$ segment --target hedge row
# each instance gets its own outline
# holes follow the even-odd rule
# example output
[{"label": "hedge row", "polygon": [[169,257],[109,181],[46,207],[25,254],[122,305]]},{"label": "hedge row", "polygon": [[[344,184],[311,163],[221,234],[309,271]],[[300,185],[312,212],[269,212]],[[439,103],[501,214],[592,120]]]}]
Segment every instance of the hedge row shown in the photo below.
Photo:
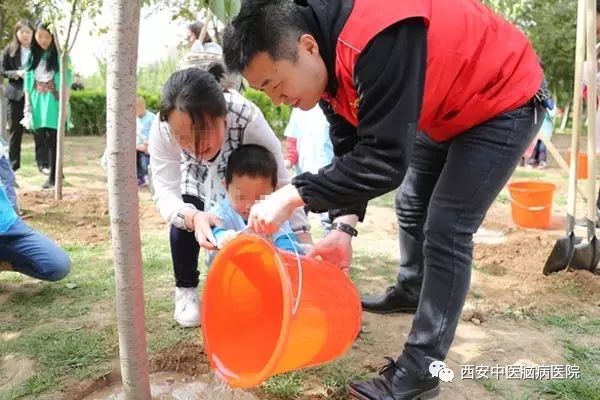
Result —
[{"label": "hedge row", "polygon": [[[103,135],[106,130],[106,97],[104,92],[100,91],[71,91],[71,102],[72,122],[74,126],[67,134],[74,136],[86,136]],[[283,106],[277,107],[273,106],[271,100],[262,92],[250,89],[244,93],[245,97],[256,104],[260,108],[268,122],[279,137],[282,137],[284,129],[288,122],[291,111],[289,107]],[[160,100],[158,95],[146,93],[139,93],[146,100],[147,108],[154,112],[159,109]]]}]

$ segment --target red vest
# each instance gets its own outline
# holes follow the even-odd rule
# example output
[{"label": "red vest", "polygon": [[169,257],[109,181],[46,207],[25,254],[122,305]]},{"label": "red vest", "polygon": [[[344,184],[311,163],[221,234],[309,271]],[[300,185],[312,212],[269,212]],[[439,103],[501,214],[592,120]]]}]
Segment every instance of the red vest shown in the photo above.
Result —
[{"label": "red vest", "polygon": [[[339,36],[336,48],[335,71],[339,86],[335,98],[329,99],[327,93],[322,97],[329,101],[334,111],[357,127],[358,98],[353,79],[353,70],[360,53],[375,36],[386,28],[402,20],[413,17],[422,17],[428,27],[427,48],[427,68],[423,103],[418,128],[438,142],[447,140],[495,116],[523,105],[534,96],[542,84],[543,74],[536,54],[526,36],[518,29],[477,0],[354,0],[353,8]],[[385,62],[386,57],[382,53],[380,62]]]}]

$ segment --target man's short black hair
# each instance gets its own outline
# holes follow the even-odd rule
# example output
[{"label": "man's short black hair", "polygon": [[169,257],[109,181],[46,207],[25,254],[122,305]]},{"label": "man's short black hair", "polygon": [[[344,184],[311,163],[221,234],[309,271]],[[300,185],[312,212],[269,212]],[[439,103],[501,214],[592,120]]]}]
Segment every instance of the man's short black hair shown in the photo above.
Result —
[{"label": "man's short black hair", "polygon": [[265,52],[275,61],[286,59],[294,62],[297,58],[297,43],[300,36],[308,32],[305,22],[301,14],[301,7],[292,0],[243,0],[238,14],[226,28],[223,37],[223,50],[224,60],[229,71],[239,73],[245,70],[256,55],[260,52]]},{"label": "man's short black hair", "polygon": [[600,0],[597,0],[596,4],[597,6],[597,14],[600,14]]},{"label": "man's short black hair", "polygon": [[230,185],[234,176],[248,176],[254,178],[269,178],[274,189],[277,185],[278,167],[277,162],[273,154],[263,146],[252,144],[244,144],[233,150],[228,159],[225,177],[226,186]]}]

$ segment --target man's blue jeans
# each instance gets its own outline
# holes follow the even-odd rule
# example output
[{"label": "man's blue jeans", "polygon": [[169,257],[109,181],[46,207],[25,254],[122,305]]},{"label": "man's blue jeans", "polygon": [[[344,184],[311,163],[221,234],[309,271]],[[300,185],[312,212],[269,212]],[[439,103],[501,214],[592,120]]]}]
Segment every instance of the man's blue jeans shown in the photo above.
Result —
[{"label": "man's blue jeans", "polygon": [[66,277],[70,271],[71,261],[67,253],[63,250],[53,241],[41,233],[32,229],[25,222],[18,218],[14,225],[6,232],[0,234],[0,262],[6,262],[10,263],[13,270],[34,278],[46,281],[58,281]]},{"label": "man's blue jeans", "polygon": [[451,346],[470,285],[473,249],[473,235],[479,228],[490,206],[509,179],[522,155],[540,128],[545,115],[545,108],[531,103],[496,117],[444,143],[436,143],[423,133],[417,135],[410,164],[396,197],[396,209],[399,226],[400,266],[397,287],[419,297],[419,304],[400,361],[405,367],[425,377],[429,375],[428,366],[432,361],[445,359]]}]

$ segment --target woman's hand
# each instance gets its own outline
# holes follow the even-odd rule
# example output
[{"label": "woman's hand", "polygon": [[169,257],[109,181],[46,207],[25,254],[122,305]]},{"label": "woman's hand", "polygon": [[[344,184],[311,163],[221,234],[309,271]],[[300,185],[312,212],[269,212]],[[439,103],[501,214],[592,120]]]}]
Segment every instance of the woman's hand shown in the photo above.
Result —
[{"label": "woman's hand", "polygon": [[348,234],[344,232],[336,230],[332,230],[324,238],[317,242],[307,255],[309,257],[319,257],[326,261],[339,267],[343,272],[348,273],[352,258],[352,237]]},{"label": "woman's hand", "polygon": [[16,71],[18,72],[16,73],[18,77],[20,77],[22,80],[24,77],[25,71],[23,70],[18,70],[20,71]]},{"label": "woman's hand", "polygon": [[210,250],[217,250],[217,243],[212,231],[212,227],[223,225],[219,218],[212,214],[201,211],[197,211],[193,218],[193,226],[196,239],[201,247]]},{"label": "woman's hand", "polygon": [[248,220],[248,228],[259,234],[264,234],[271,235],[278,231],[281,224],[288,220],[294,209],[304,204],[296,188],[292,185],[288,184],[252,206]]}]

